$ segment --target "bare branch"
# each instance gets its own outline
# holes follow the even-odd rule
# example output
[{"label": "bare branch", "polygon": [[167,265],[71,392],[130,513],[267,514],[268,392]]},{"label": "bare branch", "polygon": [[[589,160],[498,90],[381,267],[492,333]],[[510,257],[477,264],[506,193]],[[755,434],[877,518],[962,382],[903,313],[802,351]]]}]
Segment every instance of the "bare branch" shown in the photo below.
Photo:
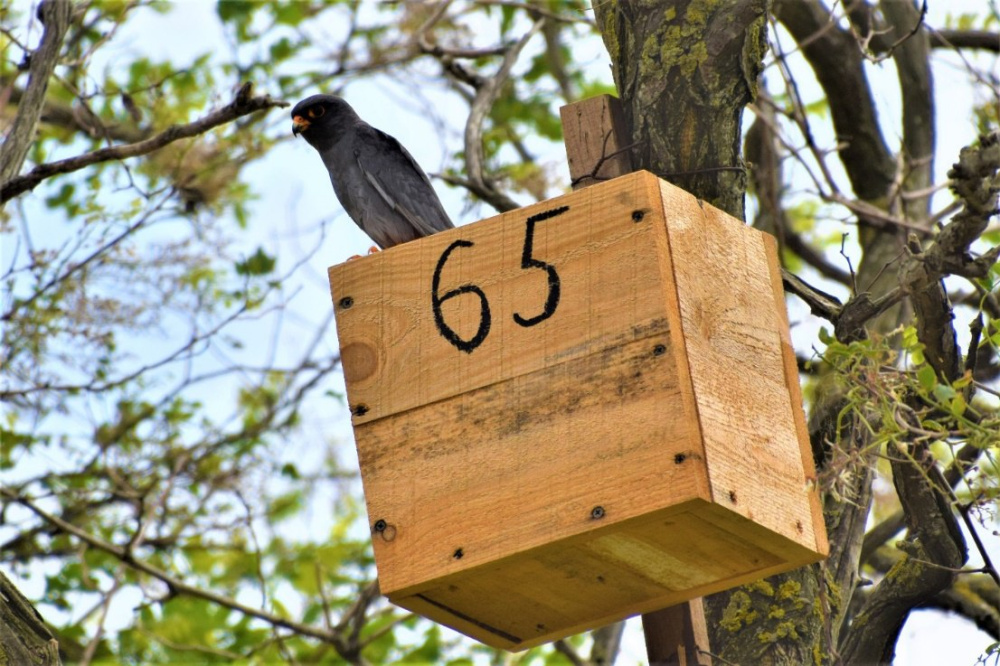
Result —
[{"label": "bare branch", "polygon": [[930,44],[932,48],[963,49],[978,49],[1000,53],[1000,34],[983,30],[955,30],[943,29],[930,31]]},{"label": "bare branch", "polygon": [[34,137],[35,129],[41,114],[49,81],[55,69],[64,38],[69,26],[72,7],[70,0],[46,0],[39,8],[39,15],[45,27],[39,48],[31,54],[30,77],[9,134],[4,141],[0,155],[0,185],[6,195],[6,182],[20,171]]},{"label": "bare branch", "polygon": [[541,30],[544,20],[537,20],[527,33],[523,35],[519,41],[508,49],[500,67],[494,76],[484,81],[482,86],[477,89],[470,111],[465,130],[465,148],[466,164],[470,191],[486,194],[486,200],[507,210],[519,207],[517,203],[499,191],[485,176],[485,160],[482,137],[483,125],[490,110],[497,99],[517,59],[527,42]]},{"label": "bare branch", "polygon": [[891,185],[891,175],[895,170],[895,163],[885,142],[876,117],[874,100],[863,67],[863,58],[854,43],[854,36],[830,23],[830,11],[816,0],[781,0],[774,3],[774,13],[796,40],[826,93],[838,139],[846,144],[839,154],[855,192],[864,201],[878,201],[886,195]]}]

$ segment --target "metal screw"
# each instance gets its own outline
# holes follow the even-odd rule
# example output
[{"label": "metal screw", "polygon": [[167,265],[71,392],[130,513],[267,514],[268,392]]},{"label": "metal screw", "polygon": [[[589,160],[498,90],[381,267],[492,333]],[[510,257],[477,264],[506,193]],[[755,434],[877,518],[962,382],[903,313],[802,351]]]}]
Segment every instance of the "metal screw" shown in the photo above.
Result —
[{"label": "metal screw", "polygon": [[378,519],[374,524],[374,531],[378,533],[383,532],[387,527],[387,522],[383,519]]},{"label": "metal screw", "polygon": [[352,297],[344,297],[339,300],[339,304],[342,309],[348,309],[353,306],[354,302]]},{"label": "metal screw", "polygon": [[656,344],[653,349],[653,356],[659,356],[665,354],[667,349],[664,344]]},{"label": "metal screw", "polygon": [[601,506],[595,506],[591,512],[591,518],[595,520],[602,519],[605,515],[605,509]]},{"label": "metal screw", "polygon": [[674,460],[675,464],[681,464],[685,461],[687,457],[685,453],[679,453],[675,455]]},{"label": "metal screw", "polygon": [[464,555],[463,549],[461,548],[457,548],[453,554],[453,558],[456,559],[461,559]]},{"label": "metal screw", "polygon": [[632,220],[637,223],[643,221],[645,214],[645,212],[641,210],[634,210],[631,215]]},{"label": "metal screw", "polygon": [[369,410],[368,406],[362,403],[358,403],[352,410],[352,413],[356,416],[360,417],[365,415]]}]

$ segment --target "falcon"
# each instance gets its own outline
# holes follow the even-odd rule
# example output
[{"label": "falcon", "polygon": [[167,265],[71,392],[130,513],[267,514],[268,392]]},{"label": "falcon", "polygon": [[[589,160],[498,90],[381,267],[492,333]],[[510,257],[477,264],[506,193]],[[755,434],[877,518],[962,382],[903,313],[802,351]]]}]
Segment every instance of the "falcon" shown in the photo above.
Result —
[{"label": "falcon", "polygon": [[301,100],[292,111],[292,135],[301,135],[319,154],[328,172],[337,198],[351,219],[379,246],[384,249],[454,227],[426,174],[409,153],[396,139],[364,122],[346,101],[334,95],[320,94]]}]

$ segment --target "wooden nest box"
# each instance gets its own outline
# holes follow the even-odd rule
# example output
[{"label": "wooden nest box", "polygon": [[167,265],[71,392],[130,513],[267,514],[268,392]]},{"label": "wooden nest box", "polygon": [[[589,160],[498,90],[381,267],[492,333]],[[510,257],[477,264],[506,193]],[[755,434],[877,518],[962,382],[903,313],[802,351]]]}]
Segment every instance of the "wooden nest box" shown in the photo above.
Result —
[{"label": "wooden nest box", "polygon": [[637,173],[332,267],[329,274],[381,590],[392,602],[498,648],[521,649],[818,561],[827,547],[773,239],[646,172]]}]

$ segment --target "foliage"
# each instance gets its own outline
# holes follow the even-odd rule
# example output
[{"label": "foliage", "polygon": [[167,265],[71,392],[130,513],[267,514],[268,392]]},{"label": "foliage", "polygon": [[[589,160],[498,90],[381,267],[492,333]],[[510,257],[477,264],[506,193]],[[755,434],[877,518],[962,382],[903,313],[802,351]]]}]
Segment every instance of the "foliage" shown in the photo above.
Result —
[{"label": "foliage", "polygon": [[[5,474],[3,560],[37,592],[41,610],[54,623],[66,660],[146,663],[251,661],[367,662],[462,660],[454,638],[375,599],[369,587],[374,571],[353,463],[344,464],[341,438],[327,435],[310,415],[345,410],[334,375],[339,363],[329,316],[319,304],[300,305],[314,253],[263,242],[269,222],[259,216],[252,166],[291,138],[285,113],[256,113],[132,160],[109,160],[44,182],[31,194],[10,202],[2,218],[4,273],[3,335],[4,403],[0,465]],[[155,0],[77,4],[25,169],[113,145],[142,141],[172,125],[191,123],[222,105],[245,80],[276,98],[294,101],[317,88],[333,92],[365,77],[389,82],[439,78],[450,48],[466,48],[490,24],[473,58],[456,57],[488,76],[508,43],[530,26],[533,8],[469,2],[441,16],[431,4],[220,1],[199,30],[217,34],[217,48],[197,53],[144,47],[151,30],[178,15],[179,7]],[[550,50],[535,49],[519,83],[509,85],[483,131],[486,159],[496,178],[539,197],[551,195],[550,176],[530,158],[538,136],[560,140],[553,90],[563,84],[570,95],[598,87],[571,58],[569,39],[590,32],[577,3],[557,4],[571,20],[553,23]],[[4,13],[2,87],[23,95],[29,53],[44,27],[25,2]],[[295,242],[325,248],[325,220]],[[469,85],[450,79],[436,88],[460,102]],[[90,538],[89,543],[53,527],[45,516],[71,524]],[[186,592],[180,584],[215,594],[223,603]],[[262,612],[258,618],[240,610],[240,603]],[[126,566],[138,560],[157,573]]]},{"label": "foliage", "polygon": [[[261,200],[270,183],[256,171],[291,141],[286,112],[265,108],[135,157],[105,160],[44,181],[0,210],[3,367],[1,562],[18,576],[57,634],[65,661],[140,663],[204,662],[402,663],[577,663],[598,641],[582,635],[511,657],[474,644],[379,600],[367,527],[349,444],[340,436],[346,413],[322,268],[335,236],[324,214],[292,222],[266,217]],[[599,33],[584,0],[456,0],[450,3],[337,0],[222,0],[202,14],[157,0],[76,3],[22,171],[111,146],[134,145],[173,127],[189,126],[248,92],[243,83],[293,103],[307,94],[379,87],[393,91],[406,115],[423,116],[438,128],[449,154],[440,172],[471,220],[512,193],[525,200],[551,197],[566,186],[560,172],[540,156],[560,152],[559,104],[613,90],[608,73],[590,60]],[[984,276],[945,278],[958,318],[981,327],[968,340],[973,363],[955,378],[942,373],[919,321],[903,316],[855,338],[824,330],[803,311],[792,309],[807,326],[794,331],[813,414],[835,401],[833,424],[819,437],[823,488],[832,504],[861,503],[858,489],[871,470],[888,479],[890,458],[923,463],[914,452],[927,449],[936,470],[958,470],[950,505],[989,531],[998,501],[1000,429],[996,388],[1000,347],[999,272],[995,264]],[[750,177],[755,223],[779,236],[784,266],[843,296],[842,310],[825,312],[834,324],[855,297],[896,274],[899,264],[872,266],[872,230],[947,222],[956,210],[947,205],[937,217],[912,212],[901,183],[919,164],[900,170],[894,201],[857,197],[836,159],[835,106],[815,85],[775,24],[752,136],[771,130],[767,151],[747,143],[748,170],[771,163],[770,171]],[[2,13],[1,117],[6,128],[20,107],[43,26],[27,2]],[[514,44],[544,19],[480,126],[464,126],[470,108]],[[975,65],[962,63],[979,95],[963,120],[979,134],[997,130],[999,94]],[[184,47],[176,16],[200,17],[197,29],[214,35],[214,48],[192,53]],[[797,585],[761,583],[745,599],[780,597],[790,607],[807,607]],[[954,16],[953,31],[995,30],[996,14]],[[972,244],[970,258],[997,245],[1000,234],[994,219]],[[863,575],[882,580],[889,570],[880,555],[864,555]],[[896,498],[879,496],[872,515],[887,522],[898,516]],[[888,50],[871,38],[862,48],[870,72]],[[768,628],[768,643],[786,641],[794,618]],[[470,149],[483,150],[484,172],[470,175]],[[902,555],[886,543],[900,528],[873,544]]]}]

